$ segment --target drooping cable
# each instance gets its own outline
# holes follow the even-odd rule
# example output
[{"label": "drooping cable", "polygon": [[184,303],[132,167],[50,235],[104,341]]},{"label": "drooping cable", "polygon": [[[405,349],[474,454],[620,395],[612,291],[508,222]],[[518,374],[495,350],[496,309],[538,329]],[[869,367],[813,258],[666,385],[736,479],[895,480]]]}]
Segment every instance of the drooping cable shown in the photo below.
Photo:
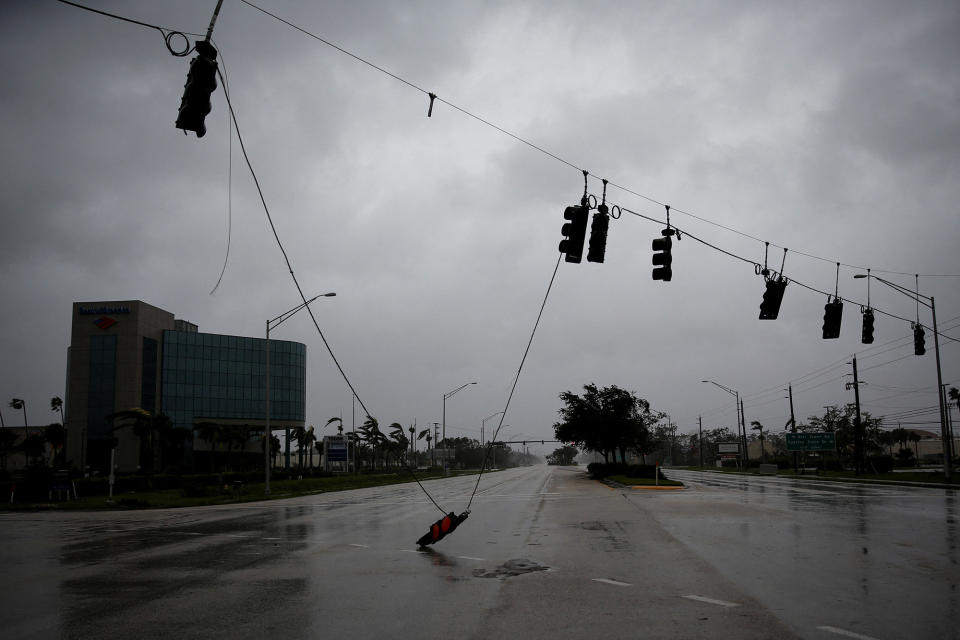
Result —
[{"label": "drooping cable", "polygon": [[[164,38],[165,44],[171,54],[178,57],[184,57],[190,54],[193,50],[186,36],[190,35],[201,38],[203,34],[201,34],[179,31],[140,21],[86,6],[67,0],[56,0],[59,2],[94,13],[133,24],[157,30]],[[175,36],[183,37],[186,43],[183,49],[177,50],[173,49],[172,41]]]},{"label": "drooping cable", "polygon": [[502,427],[519,380],[523,367],[528,355],[554,283],[563,254],[559,255],[536,320],[518,369],[497,427],[491,439],[491,443],[487,446],[474,489],[471,495],[466,509],[468,511],[477,492],[490,452],[499,432]]},{"label": "drooping cable", "polygon": [[[318,322],[296,277],[291,262],[281,241],[268,207],[261,187],[245,147],[229,94],[224,83],[224,92],[230,114],[241,150],[243,156],[253,179],[269,224],[296,289],[302,300],[305,308],[311,319],[323,343],[345,382],[367,415],[372,417],[372,414],[358,394],[339,361],[336,357]],[[428,498],[442,513],[446,513],[422,484],[413,472],[408,469],[420,488]],[[223,84],[223,78],[218,69],[218,74]]]},{"label": "drooping cable", "polygon": [[[232,238],[232,145],[233,131],[231,126],[232,118],[227,122],[228,142],[228,187],[227,191],[228,199],[228,215],[227,242],[225,256],[221,271],[215,285],[208,294],[212,296],[220,285],[226,270],[229,258]],[[225,60],[222,51],[219,51],[223,70],[222,81],[225,95],[229,92],[228,77]]]}]

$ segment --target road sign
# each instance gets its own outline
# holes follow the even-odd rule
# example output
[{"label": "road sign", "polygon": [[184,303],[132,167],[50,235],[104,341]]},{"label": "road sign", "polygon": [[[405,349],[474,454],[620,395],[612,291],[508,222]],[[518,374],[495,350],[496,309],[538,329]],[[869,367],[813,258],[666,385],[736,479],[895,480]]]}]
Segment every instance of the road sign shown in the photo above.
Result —
[{"label": "road sign", "polygon": [[740,444],[736,442],[722,442],[717,444],[719,454],[738,454],[740,450]]},{"label": "road sign", "polygon": [[836,434],[831,432],[808,432],[804,433],[787,433],[786,437],[787,451],[823,451],[836,450]]}]

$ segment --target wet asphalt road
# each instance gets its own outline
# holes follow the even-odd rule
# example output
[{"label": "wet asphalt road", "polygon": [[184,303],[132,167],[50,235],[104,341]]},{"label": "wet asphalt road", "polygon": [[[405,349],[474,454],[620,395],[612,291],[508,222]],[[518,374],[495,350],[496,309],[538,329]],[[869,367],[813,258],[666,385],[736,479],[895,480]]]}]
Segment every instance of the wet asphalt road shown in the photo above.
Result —
[{"label": "wet asphalt road", "polygon": [[[777,479],[744,480],[684,473],[692,488],[677,492],[615,490],[587,479],[581,469],[538,466],[484,475],[469,518],[455,533],[428,550],[418,550],[414,542],[440,514],[414,483],[268,502],[182,510],[87,513],[1,513],[0,636],[6,639],[37,638],[403,638],[601,637],[606,638],[950,638],[957,617],[954,496],[939,490],[808,486]],[[460,512],[465,507],[476,476],[424,482],[441,506]]]}]

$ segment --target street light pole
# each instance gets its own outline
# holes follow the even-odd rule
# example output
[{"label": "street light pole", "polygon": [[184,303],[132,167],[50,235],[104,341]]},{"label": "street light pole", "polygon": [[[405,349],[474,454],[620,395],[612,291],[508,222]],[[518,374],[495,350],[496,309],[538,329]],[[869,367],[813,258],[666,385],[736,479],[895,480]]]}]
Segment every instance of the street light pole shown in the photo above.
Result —
[{"label": "street light pole", "polygon": [[744,458],[745,462],[749,462],[745,429],[742,418],[739,392],[711,380],[702,380],[702,383],[711,383],[729,393],[735,397],[736,418],[738,422],[738,439],[740,439],[744,450]]},{"label": "street light pole", "polygon": [[[468,382],[453,390],[444,394],[443,397],[442,422],[442,440],[446,448],[445,423],[445,404],[447,399],[468,386],[477,384],[477,382]],[[446,454],[444,457],[444,468],[446,471]]]},{"label": "street light pole", "polygon": [[266,376],[265,387],[265,412],[264,445],[265,467],[265,495],[270,496],[270,473],[271,459],[270,446],[271,442],[270,417],[270,334],[271,328],[275,328],[320,297],[336,297],[335,291],[318,295],[266,322],[265,341],[265,372]]},{"label": "street light pole", "polygon": [[482,419],[481,434],[481,447],[485,446],[485,439],[484,434],[485,422],[490,419],[496,416],[505,413],[502,411],[498,411]]},{"label": "street light pole", "polygon": [[930,308],[932,316],[937,376],[938,401],[940,412],[941,435],[944,458],[944,477],[948,482],[951,478],[952,461],[950,435],[947,428],[945,406],[940,390],[943,386],[939,342],[939,336],[936,315],[934,296],[926,296],[910,290],[897,284],[871,274],[854,274],[854,279],[867,278],[872,278],[913,299],[918,303]]}]

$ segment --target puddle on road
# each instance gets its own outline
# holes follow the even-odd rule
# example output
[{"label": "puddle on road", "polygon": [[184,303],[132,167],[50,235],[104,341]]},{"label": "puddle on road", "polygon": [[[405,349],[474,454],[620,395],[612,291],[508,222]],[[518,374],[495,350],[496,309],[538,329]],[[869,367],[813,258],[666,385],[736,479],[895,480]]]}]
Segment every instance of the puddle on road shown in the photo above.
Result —
[{"label": "puddle on road", "polygon": [[549,567],[527,559],[513,559],[508,561],[491,571],[476,568],[473,572],[474,577],[487,578],[507,578],[527,573],[549,570]]}]

